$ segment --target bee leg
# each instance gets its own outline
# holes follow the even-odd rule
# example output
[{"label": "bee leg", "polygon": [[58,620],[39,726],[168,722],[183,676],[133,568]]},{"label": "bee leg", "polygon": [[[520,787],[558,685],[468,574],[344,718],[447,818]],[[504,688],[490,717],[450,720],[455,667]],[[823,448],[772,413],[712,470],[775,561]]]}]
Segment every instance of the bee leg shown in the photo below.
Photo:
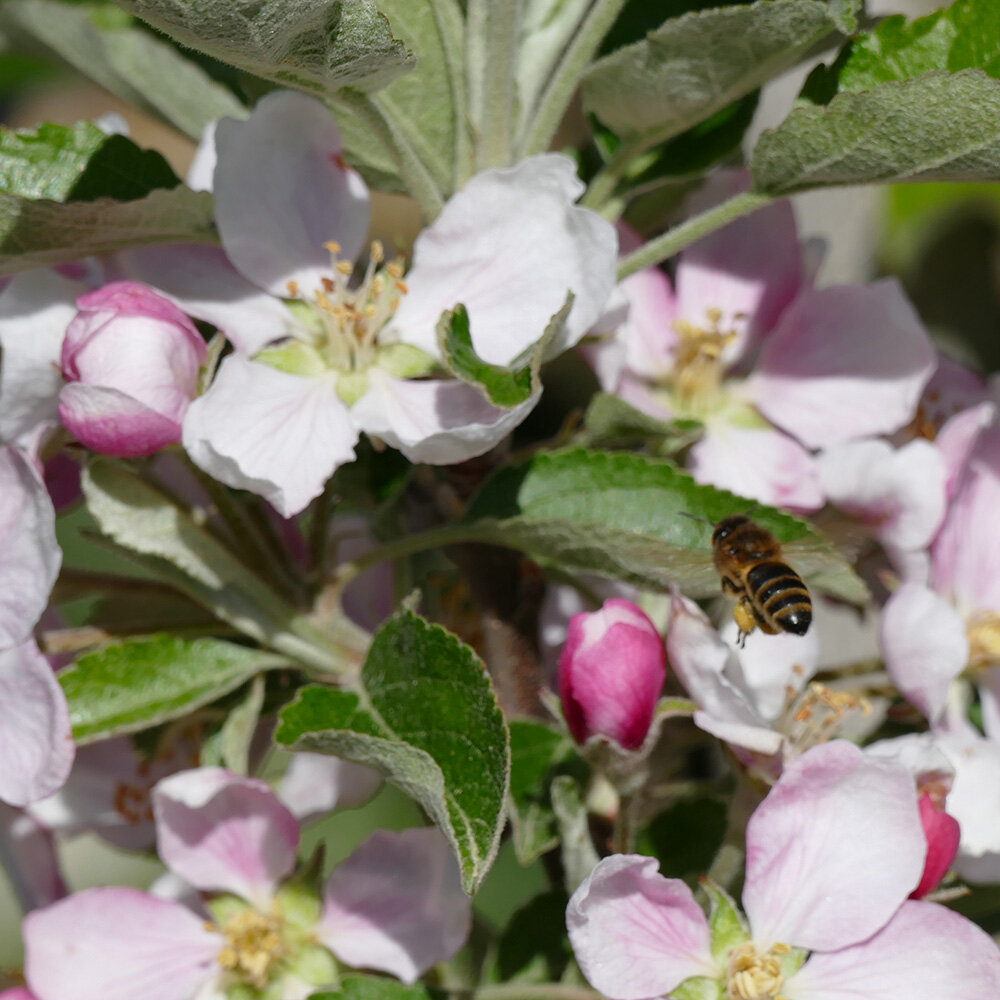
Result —
[{"label": "bee leg", "polygon": [[747,635],[754,631],[759,623],[748,598],[744,596],[736,605],[733,610],[733,616],[739,628],[737,643],[743,649]]}]

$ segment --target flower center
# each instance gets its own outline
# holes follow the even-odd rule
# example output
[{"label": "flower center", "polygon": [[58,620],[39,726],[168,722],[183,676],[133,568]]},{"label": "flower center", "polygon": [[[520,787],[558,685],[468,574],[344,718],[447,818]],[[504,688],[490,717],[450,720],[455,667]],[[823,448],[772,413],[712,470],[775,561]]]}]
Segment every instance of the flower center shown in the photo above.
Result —
[{"label": "flower center", "polygon": [[799,753],[835,737],[849,719],[859,713],[868,716],[873,711],[869,699],[847,691],[837,691],[819,682],[812,682],[800,694],[790,687],[785,698],[787,706],[780,723],[781,730],[786,734],[789,744]]},{"label": "flower center", "polygon": [[674,370],[670,379],[675,396],[677,409],[692,417],[703,416],[718,408],[725,369],[722,359],[725,349],[737,336],[736,329],[722,330],[723,310],[714,307],[706,310],[707,325],[700,326],[685,319],[674,320],[673,328],[680,338],[674,358]]},{"label": "flower center", "polygon": [[278,911],[267,915],[251,908],[233,914],[225,923],[222,931],[227,943],[218,956],[218,964],[258,990],[268,985],[273,969],[287,954],[287,948],[284,938],[284,922]]},{"label": "flower center", "polygon": [[727,987],[730,1000],[787,1000],[779,992],[784,983],[784,976],[782,972],[782,957],[790,952],[790,946],[777,942],[768,952],[761,954],[752,942],[745,942],[730,953],[727,969]]},{"label": "flower center", "polygon": [[359,281],[353,283],[354,267],[350,261],[340,259],[341,246],[333,241],[324,244],[331,256],[333,277],[324,277],[319,288],[306,295],[295,281],[288,282],[289,297],[310,306],[318,324],[318,341],[316,346],[330,366],[342,372],[362,371],[372,364],[380,333],[391,320],[407,290],[402,263],[398,260],[386,262],[383,245],[378,240],[372,243],[367,266]]},{"label": "flower center", "polygon": [[969,643],[969,666],[973,669],[981,669],[1000,662],[1000,614],[990,611],[976,614],[968,624],[967,632]]}]

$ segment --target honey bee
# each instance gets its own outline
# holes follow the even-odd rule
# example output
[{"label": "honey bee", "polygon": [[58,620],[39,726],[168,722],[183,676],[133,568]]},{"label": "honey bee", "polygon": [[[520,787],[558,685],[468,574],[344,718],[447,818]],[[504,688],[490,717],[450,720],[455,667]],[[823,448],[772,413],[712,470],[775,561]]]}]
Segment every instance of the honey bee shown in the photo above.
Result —
[{"label": "honey bee", "polygon": [[744,515],[733,515],[722,520],[715,526],[712,537],[714,563],[721,576],[723,591],[738,598],[733,614],[739,629],[738,643],[742,647],[748,634],[758,627],[765,633],[773,635],[783,631],[799,635],[806,633],[812,620],[812,605],[808,589],[799,574],[783,561],[780,543],[771,533]]}]

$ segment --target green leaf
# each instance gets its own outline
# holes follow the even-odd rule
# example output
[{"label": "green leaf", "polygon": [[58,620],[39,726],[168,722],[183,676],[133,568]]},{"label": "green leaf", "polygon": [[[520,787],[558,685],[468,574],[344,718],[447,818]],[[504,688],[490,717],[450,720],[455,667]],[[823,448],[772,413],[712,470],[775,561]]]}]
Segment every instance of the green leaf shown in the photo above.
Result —
[{"label": "green leaf", "polygon": [[696,11],[668,21],[641,41],[618,50],[594,63],[583,79],[584,106],[620,135],[642,135],[649,146],[678,134],[752,91],[799,60],[809,47],[837,28],[838,20],[828,4],[819,0],[760,0],[756,4]]},{"label": "green leaf", "polygon": [[218,240],[214,229],[212,196],[206,192],[194,192],[182,185],[169,190],[156,190],[145,197],[125,202],[101,198],[95,201],[58,202],[49,200],[31,200],[0,192],[0,276],[34,268],[52,266],[92,255],[97,256],[132,247],[174,243],[214,243]]},{"label": "green leaf", "polygon": [[778,196],[824,186],[923,180],[1000,181],[1000,83],[978,70],[968,70],[957,73],[933,72],[912,81],[881,84],[866,92],[838,94],[827,106],[798,106],[777,128],[764,132],[752,154],[750,168],[757,192]]},{"label": "green leaf", "polygon": [[105,458],[94,458],[84,471],[82,485],[88,508],[103,535],[125,553],[132,556],[157,579],[175,587],[251,638],[297,659],[330,672],[349,669],[350,664],[338,660],[338,653],[326,638],[313,632],[298,613],[207,531],[194,523],[189,514],[117,461]]},{"label": "green leaf", "polygon": [[568,899],[564,892],[556,890],[537,896],[515,912],[508,922],[498,943],[496,963],[497,978],[500,983],[512,981],[546,983],[558,982],[574,954],[565,933],[566,910]]},{"label": "green leaf", "polygon": [[181,182],[159,152],[141,149],[125,136],[107,134],[90,122],[82,121],[70,126],[46,123],[33,130],[0,130],[0,191],[28,199],[48,199],[58,201],[92,200],[104,196],[124,201],[141,198],[157,188],[174,188]]},{"label": "green leaf", "polygon": [[584,415],[579,442],[589,447],[619,446],[642,443],[653,444],[661,455],[675,453],[695,443],[701,437],[702,425],[693,420],[662,421],[634,407],[614,394],[600,392],[594,395]]},{"label": "green leaf", "polygon": [[660,861],[660,871],[665,877],[680,878],[703,874],[710,866],[725,836],[728,810],[725,802],[719,799],[698,798],[678,801],[656,816],[648,826],[640,842],[640,852],[658,857]]},{"label": "green leaf", "polygon": [[289,664],[285,657],[210,638],[186,640],[168,634],[116,643],[84,656],[58,676],[68,700],[75,742],[82,744],[143,730],[185,715],[229,693],[260,672]]},{"label": "green leaf", "polygon": [[166,120],[194,139],[198,139],[207,123],[222,117],[246,117],[247,111],[230,91],[212,79],[194,62],[147,30],[126,24],[110,24],[93,16],[89,7],[48,0],[7,0],[0,9],[0,25],[14,27],[36,39],[55,55],[114,94]]},{"label": "green leaf", "polygon": [[397,76],[413,68],[414,60],[404,44],[393,37],[388,23],[370,0],[231,0],[120,0],[120,5],[188,47],[246,71],[279,84],[327,96],[346,86],[369,91],[384,86]]},{"label": "green leaf", "polygon": [[509,724],[511,747],[510,808],[514,849],[520,864],[527,865],[558,845],[558,832],[548,793],[548,781],[554,770],[574,754],[572,742],[563,734],[538,721],[525,719],[513,719]]},{"label": "green leaf", "polygon": [[498,471],[473,500],[465,516],[478,540],[522,550],[536,560],[619,579],[662,591],[674,583],[694,598],[719,594],[719,578],[713,564],[710,538],[713,524],[733,513],[746,513],[779,538],[792,565],[817,586],[856,604],[866,600],[867,589],[848,564],[817,531],[796,517],[723,490],[700,484],[670,463],[629,453],[607,453],[573,449],[540,454],[525,462]]},{"label": "green leaf", "polygon": [[369,976],[358,974],[342,976],[339,990],[311,994],[308,1000],[442,1000],[448,994],[419,983],[409,985],[381,976]]},{"label": "green leaf", "polygon": [[591,837],[586,806],[579,784],[570,775],[558,775],[552,783],[551,790],[552,805],[559,831],[564,882],[567,894],[572,894],[589,875],[598,862],[599,858]]},{"label": "green leaf", "polygon": [[805,97],[827,103],[836,92],[869,90],[880,83],[910,80],[934,70],[956,72],[966,69],[981,69],[994,78],[1000,77],[1000,7],[992,0],[959,0],[950,7],[911,21],[901,15],[885,18],[873,31],[855,37],[831,67],[818,66],[807,85]]},{"label": "green leaf", "polygon": [[386,622],[376,634],[361,672],[359,693],[314,686],[302,689],[296,701],[283,710],[276,740],[292,749],[331,753],[374,767],[422,805],[452,843],[458,855],[464,888],[471,894],[477,889],[495,858],[503,825],[510,766],[509,737],[486,670],[474,652],[440,626],[433,625],[405,610]]},{"label": "green leaf", "polygon": [[219,735],[220,752],[223,765],[230,771],[237,774],[245,775],[249,773],[249,758],[251,742],[256,732],[264,702],[265,688],[263,675],[258,674],[252,680],[245,695],[237,705],[231,709],[221,727]]}]

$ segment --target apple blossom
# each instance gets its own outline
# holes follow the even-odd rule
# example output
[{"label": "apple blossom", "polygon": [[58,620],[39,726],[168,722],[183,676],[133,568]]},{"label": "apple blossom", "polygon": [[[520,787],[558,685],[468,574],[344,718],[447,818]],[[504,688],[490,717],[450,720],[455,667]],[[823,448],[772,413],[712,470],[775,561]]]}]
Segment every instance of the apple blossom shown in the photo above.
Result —
[{"label": "apple blossom", "polygon": [[4,555],[0,569],[0,730],[0,800],[21,806],[50,794],[62,785],[70,771],[74,750],[66,699],[51,667],[36,645],[31,633],[46,606],[61,563],[61,554],[56,542],[54,509],[37,468],[20,449],[0,446],[0,534]]},{"label": "apple blossom", "polygon": [[[969,921],[937,904],[906,899],[919,881],[927,851],[912,777],[899,765],[867,758],[852,744],[838,741],[813,748],[789,766],[748,822],[746,876],[742,899],[747,921],[721,919],[712,928],[685,883],[658,875],[656,859],[619,854],[603,859],[571,898],[567,912],[569,934],[580,968],[592,985],[613,1000],[638,1000],[672,993],[691,979],[693,989],[701,979],[732,1000],[841,1000],[862,995],[871,1000],[977,1000],[1000,991],[1000,953],[991,938]],[[732,906],[719,890],[711,890],[716,908]]]},{"label": "apple blossom", "polygon": [[[296,92],[275,92],[263,98],[245,123],[225,118],[214,129],[216,218],[227,260],[205,250],[185,264],[186,247],[124,255],[121,266],[176,298],[190,314],[217,323],[238,351],[224,360],[210,389],[188,409],[183,443],[194,461],[222,483],[260,493],[287,517],[302,510],[320,491],[333,470],[352,459],[360,432],[374,435],[416,462],[450,464],[483,454],[521,422],[537,401],[537,393],[508,411],[493,406],[476,387],[438,375],[437,325],[443,312],[463,303],[469,314],[473,347],[487,363],[510,366],[538,340],[572,293],[570,314],[548,346],[552,355],[577,342],[595,321],[613,287],[617,242],[613,227],[594,213],[573,204],[583,190],[571,160],[552,153],[473,177],[417,240],[409,274],[374,243],[359,281],[351,283],[352,268],[368,227],[368,194],[359,176],[344,165],[338,128],[321,102]],[[264,290],[272,301],[261,310],[247,308]]]},{"label": "apple blossom", "polygon": [[949,498],[943,521],[930,547],[931,561],[929,581],[909,581],[892,593],[883,611],[881,630],[883,653],[888,670],[901,692],[936,725],[943,718],[952,682],[966,669],[981,691],[985,717],[997,715],[995,690],[1000,682],[1000,587],[998,583],[995,514],[1000,498],[1000,418],[993,403],[984,403],[955,415],[944,425],[937,441],[944,460]]},{"label": "apple blossom", "polygon": [[65,427],[83,443],[97,452],[123,457],[148,455],[180,440],[182,420],[192,399],[196,396],[200,369],[207,357],[205,342],[189,318],[164,297],[137,282],[115,282],[77,298],[78,314],[68,323],[61,349],[61,367],[67,382],[59,395],[59,415]]},{"label": "apple blossom", "polygon": [[[824,498],[810,451],[893,431],[910,421],[935,364],[933,347],[915,312],[894,281],[815,289],[806,281],[790,203],[780,201],[726,226],[689,247],[680,256],[674,286],[658,268],[636,273],[620,285],[632,308],[617,335],[625,342],[619,365],[597,362],[602,387],[658,418],[692,418],[704,424],[704,435],[690,450],[687,464],[696,479],[775,505],[815,511]],[[718,177],[705,198],[734,193],[746,183],[738,177]]]},{"label": "apple blossom", "polygon": [[594,735],[610,738],[627,750],[635,750],[642,745],[649,730],[667,673],[663,640],[650,619],[632,602],[619,598],[610,598],[598,611],[577,613],[570,619],[567,637],[559,661],[559,689],[566,720],[575,739],[582,744]]},{"label": "apple blossom", "polygon": [[24,926],[28,988],[41,1000],[130,1000],[139,986],[162,1000],[181,1000],[224,995],[230,988],[252,988],[283,1000],[302,1000],[320,987],[336,982],[335,958],[385,971],[411,983],[433,964],[451,956],[465,942],[471,913],[450,847],[434,827],[376,833],[331,875],[319,900],[299,880],[286,881],[295,865],[300,830],[296,818],[262,780],[239,777],[216,768],[201,768],[164,778],[153,791],[160,855],[173,873],[207,896],[208,921],[181,903],[125,887],[86,889],[29,915]]},{"label": "apple blossom", "polygon": [[802,690],[818,667],[818,629],[811,629],[804,637],[785,633],[769,637],[760,632],[750,633],[742,649],[726,642],[695,603],[674,590],[666,639],[667,656],[671,667],[691,697],[699,706],[692,719],[700,728],[753,755],[768,757],[782,752],[786,757],[830,736],[844,714],[860,706],[845,703],[824,690]]}]

